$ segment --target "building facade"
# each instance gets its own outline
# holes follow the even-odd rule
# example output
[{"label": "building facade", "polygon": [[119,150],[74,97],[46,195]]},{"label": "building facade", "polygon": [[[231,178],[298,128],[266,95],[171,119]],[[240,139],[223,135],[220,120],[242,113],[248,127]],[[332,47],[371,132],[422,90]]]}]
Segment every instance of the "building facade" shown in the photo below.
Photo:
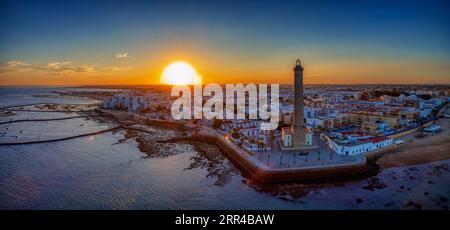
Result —
[{"label": "building facade", "polygon": [[381,149],[386,148],[393,145],[393,138],[378,137],[374,137],[366,138],[363,140],[359,140],[355,142],[349,141],[348,140],[342,141],[338,139],[328,137],[327,135],[323,134],[321,139],[325,139],[328,145],[335,153],[345,155],[355,155],[364,153],[374,151]]}]

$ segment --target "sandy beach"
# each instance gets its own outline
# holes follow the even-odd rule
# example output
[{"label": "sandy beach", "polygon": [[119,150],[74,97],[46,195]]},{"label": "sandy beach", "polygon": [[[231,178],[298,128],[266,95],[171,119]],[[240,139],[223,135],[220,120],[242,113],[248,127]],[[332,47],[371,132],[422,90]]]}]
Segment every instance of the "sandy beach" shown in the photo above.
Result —
[{"label": "sandy beach", "polygon": [[[377,162],[383,168],[395,167],[407,165],[411,165],[430,162],[447,159],[450,158],[450,119],[446,118],[440,118],[436,124],[441,126],[442,131],[434,135],[429,135],[420,139],[414,136],[421,132],[417,132],[413,133],[400,138],[398,138],[407,142],[402,146],[390,152],[385,153]],[[450,109],[448,108],[443,112],[448,114],[450,113]]]}]

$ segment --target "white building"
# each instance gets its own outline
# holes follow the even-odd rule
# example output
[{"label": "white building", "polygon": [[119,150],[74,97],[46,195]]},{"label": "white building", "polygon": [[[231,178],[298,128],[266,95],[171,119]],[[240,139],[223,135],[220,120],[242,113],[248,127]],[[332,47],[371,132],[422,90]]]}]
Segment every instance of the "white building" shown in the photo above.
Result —
[{"label": "white building", "polygon": [[150,102],[145,97],[139,96],[133,96],[125,94],[115,94],[112,99],[105,99],[102,103],[102,108],[109,109],[114,109],[127,110],[131,112],[137,112],[141,110],[150,108]]},{"label": "white building", "polygon": [[393,143],[393,139],[384,137],[369,137],[368,139],[366,135],[364,139],[359,140],[355,140],[351,138],[344,139],[332,138],[322,134],[322,138],[326,140],[329,146],[334,152],[338,154],[349,155],[355,155],[364,153],[377,150],[391,146]]},{"label": "white building", "polygon": [[422,118],[426,118],[431,116],[432,114],[432,109],[430,108],[426,108],[428,109],[421,109],[420,112],[420,117]]}]

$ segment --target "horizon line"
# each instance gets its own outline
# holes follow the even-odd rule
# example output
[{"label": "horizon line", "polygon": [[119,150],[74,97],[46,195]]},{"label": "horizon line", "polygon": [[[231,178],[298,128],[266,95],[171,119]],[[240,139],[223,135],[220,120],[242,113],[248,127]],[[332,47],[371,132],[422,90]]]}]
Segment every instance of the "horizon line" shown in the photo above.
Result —
[{"label": "horizon line", "polygon": [[[173,86],[169,84],[155,83],[151,83],[149,84],[109,84],[111,85],[105,84],[85,84],[75,85],[41,84],[18,84],[0,85],[0,88],[17,87],[65,87],[69,88],[72,87],[76,88],[85,87],[111,87],[134,86]],[[388,86],[392,85],[405,86],[424,85],[425,86],[450,86],[450,83],[352,83],[344,84],[340,83],[338,84],[303,84],[306,86],[366,86],[370,85],[375,86],[379,85],[380,86]],[[239,82],[241,83],[221,83],[218,85],[235,84],[252,84],[250,83],[245,83]],[[252,83],[255,84],[278,84],[276,83]],[[294,85],[287,83],[279,83],[279,85]],[[202,84],[203,85],[210,84],[208,83]]]}]

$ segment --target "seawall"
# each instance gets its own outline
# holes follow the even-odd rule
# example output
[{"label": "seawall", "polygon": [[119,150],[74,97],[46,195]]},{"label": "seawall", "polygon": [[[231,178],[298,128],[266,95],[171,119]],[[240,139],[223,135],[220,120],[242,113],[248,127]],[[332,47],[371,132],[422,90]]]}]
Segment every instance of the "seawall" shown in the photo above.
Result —
[{"label": "seawall", "polygon": [[[190,140],[216,144],[222,150],[225,155],[237,168],[251,179],[262,182],[277,182],[300,181],[323,180],[333,178],[354,177],[368,172],[372,168],[368,163],[368,161],[388,150],[386,149],[372,153],[367,153],[362,160],[354,162],[342,164],[318,166],[291,168],[271,168],[254,158],[247,152],[242,149],[232,142],[226,139],[218,132],[210,128],[202,126],[197,126],[189,123],[174,121],[169,121],[154,119],[149,119],[135,114],[134,119],[139,119],[144,123],[148,125],[153,125],[174,128],[184,130],[194,130],[191,136],[187,138],[183,137],[184,140]],[[126,125],[127,121],[130,117],[126,112],[118,112],[101,110],[105,113],[111,114],[119,120],[121,124]]]},{"label": "seawall", "polygon": [[242,150],[233,143],[227,140],[215,131],[209,128],[202,127],[193,132],[192,139],[212,143],[216,143],[226,155],[227,158],[231,161],[242,171],[242,170],[249,175],[252,179],[263,182],[274,182],[297,181],[307,181],[325,179],[340,177],[349,177],[364,173],[370,170],[365,157],[363,161],[343,164],[322,166],[306,167],[281,169],[283,168],[270,168],[259,161],[250,157],[248,153]]}]

